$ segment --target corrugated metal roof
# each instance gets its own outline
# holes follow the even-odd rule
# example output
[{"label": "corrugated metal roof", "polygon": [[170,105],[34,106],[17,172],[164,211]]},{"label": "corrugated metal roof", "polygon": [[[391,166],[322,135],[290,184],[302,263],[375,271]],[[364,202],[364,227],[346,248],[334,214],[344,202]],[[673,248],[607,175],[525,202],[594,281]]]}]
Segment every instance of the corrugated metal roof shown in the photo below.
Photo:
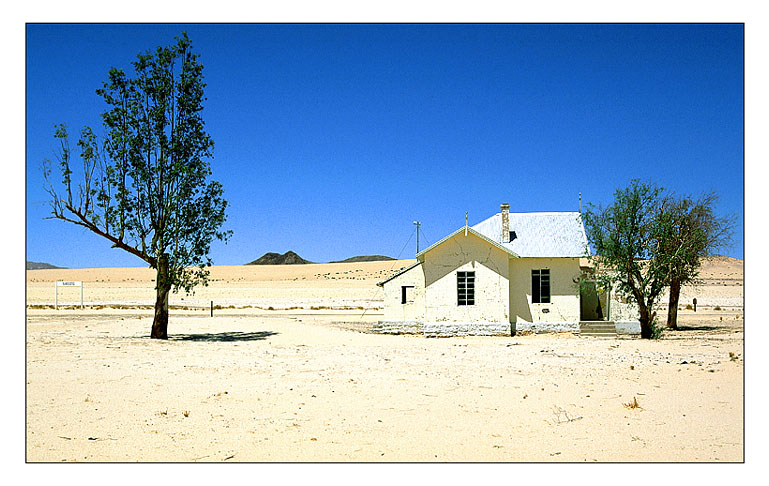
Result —
[{"label": "corrugated metal roof", "polygon": [[516,232],[516,237],[511,243],[502,243],[502,220],[501,212],[471,227],[475,230],[521,257],[583,257],[589,255],[587,240],[580,212],[556,212],[514,213],[510,212],[509,217],[509,230]]}]

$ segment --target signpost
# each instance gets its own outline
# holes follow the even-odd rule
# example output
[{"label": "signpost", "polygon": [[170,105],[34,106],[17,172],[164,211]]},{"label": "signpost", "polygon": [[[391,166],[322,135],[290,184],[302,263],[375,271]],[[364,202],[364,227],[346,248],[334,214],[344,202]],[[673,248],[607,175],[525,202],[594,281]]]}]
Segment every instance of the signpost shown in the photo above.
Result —
[{"label": "signpost", "polygon": [[55,309],[59,308],[58,307],[58,287],[80,287],[80,301],[81,309],[85,308],[84,307],[83,302],[83,286],[82,281],[56,281],[55,286]]}]

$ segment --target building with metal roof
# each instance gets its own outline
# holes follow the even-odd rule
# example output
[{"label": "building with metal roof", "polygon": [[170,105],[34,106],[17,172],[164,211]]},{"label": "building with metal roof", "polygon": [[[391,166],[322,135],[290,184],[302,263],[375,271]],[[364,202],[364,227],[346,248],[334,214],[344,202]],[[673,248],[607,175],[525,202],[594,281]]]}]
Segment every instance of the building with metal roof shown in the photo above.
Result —
[{"label": "building with metal roof", "polygon": [[579,283],[585,280],[584,258],[589,256],[590,252],[580,212],[510,213],[508,204],[502,204],[498,213],[473,226],[465,225],[417,254],[417,262],[377,284],[384,288],[384,319],[377,324],[376,330],[387,333],[422,333],[427,336],[476,335],[512,335],[522,331],[578,331],[592,322],[592,329],[634,333],[637,326],[632,310],[612,298],[610,293]]}]

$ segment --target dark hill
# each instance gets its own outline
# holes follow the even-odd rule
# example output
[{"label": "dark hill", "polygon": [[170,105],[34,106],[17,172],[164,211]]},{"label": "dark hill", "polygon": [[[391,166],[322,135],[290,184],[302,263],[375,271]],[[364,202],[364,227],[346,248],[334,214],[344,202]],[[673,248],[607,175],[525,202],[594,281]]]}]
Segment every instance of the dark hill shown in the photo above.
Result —
[{"label": "dark hill", "polygon": [[308,264],[313,262],[305,260],[291,250],[281,255],[273,252],[268,252],[258,259],[246,264],[249,265],[281,265],[304,264]]},{"label": "dark hill", "polygon": [[353,263],[358,262],[381,261],[391,261],[396,259],[391,257],[380,255],[369,255],[367,256],[355,256],[344,260],[338,261],[333,261],[329,263]]},{"label": "dark hill", "polygon": [[47,263],[41,262],[36,262],[26,261],[26,270],[51,269],[61,269],[66,267],[58,267]]}]

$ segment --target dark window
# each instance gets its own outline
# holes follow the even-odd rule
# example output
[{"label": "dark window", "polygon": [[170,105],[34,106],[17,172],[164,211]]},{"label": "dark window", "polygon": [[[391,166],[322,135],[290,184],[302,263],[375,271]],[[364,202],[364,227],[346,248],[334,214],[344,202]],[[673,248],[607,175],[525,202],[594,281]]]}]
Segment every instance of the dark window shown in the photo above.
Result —
[{"label": "dark window", "polygon": [[413,294],[413,290],[408,290],[415,288],[412,286],[402,286],[402,296],[401,303],[404,304],[410,303],[414,301]]},{"label": "dark window", "polygon": [[540,270],[532,270],[532,303],[550,303],[550,273],[549,269],[544,269]]},{"label": "dark window", "polygon": [[474,305],[475,272],[457,272],[458,305]]},{"label": "dark window", "polygon": [[510,231],[509,234],[509,240],[510,242],[514,241],[517,237],[516,232],[514,231]]}]

